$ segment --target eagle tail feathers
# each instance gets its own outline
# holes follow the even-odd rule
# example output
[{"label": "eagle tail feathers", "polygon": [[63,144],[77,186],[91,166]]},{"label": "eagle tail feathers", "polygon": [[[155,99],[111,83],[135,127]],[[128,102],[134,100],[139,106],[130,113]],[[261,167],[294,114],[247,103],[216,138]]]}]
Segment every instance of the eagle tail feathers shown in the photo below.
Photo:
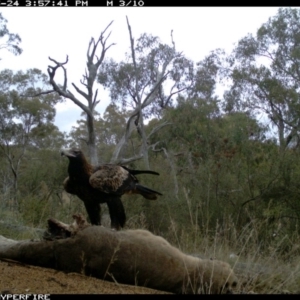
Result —
[{"label": "eagle tail feathers", "polygon": [[148,170],[136,170],[130,169],[124,166],[121,166],[131,174],[133,175],[144,174],[160,175],[159,173],[154,171]]},{"label": "eagle tail feathers", "polygon": [[138,192],[140,194],[145,198],[149,200],[155,200],[157,199],[157,195],[163,195],[160,192],[156,191],[139,184],[136,184],[136,189]]}]

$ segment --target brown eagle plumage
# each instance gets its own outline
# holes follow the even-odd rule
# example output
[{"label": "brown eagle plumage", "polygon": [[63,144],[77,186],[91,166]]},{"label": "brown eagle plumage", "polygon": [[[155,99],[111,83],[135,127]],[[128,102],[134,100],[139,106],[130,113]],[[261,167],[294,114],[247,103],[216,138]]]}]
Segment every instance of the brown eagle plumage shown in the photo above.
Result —
[{"label": "brown eagle plumage", "polygon": [[69,176],[65,179],[63,184],[66,192],[76,195],[83,201],[89,217],[90,221],[93,225],[101,225],[101,210],[100,203],[107,203],[111,220],[111,227],[118,230],[125,225],[126,218],[124,208],[121,199],[122,194],[140,194],[145,198],[151,200],[156,200],[158,195],[163,195],[156,191],[139,184],[139,182],[135,175],[140,174],[148,174],[159,175],[159,173],[148,170],[132,170],[124,166],[109,164],[94,166],[88,163],[83,153],[80,149],[73,148],[71,149],[62,149],[60,154],[68,157],[69,161],[68,172]]}]

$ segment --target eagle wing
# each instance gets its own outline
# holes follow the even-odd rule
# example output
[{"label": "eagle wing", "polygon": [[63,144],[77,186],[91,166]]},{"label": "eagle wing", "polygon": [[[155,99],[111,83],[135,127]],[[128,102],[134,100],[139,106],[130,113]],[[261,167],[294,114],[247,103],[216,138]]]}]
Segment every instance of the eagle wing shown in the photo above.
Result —
[{"label": "eagle wing", "polygon": [[92,187],[102,192],[109,194],[114,194],[119,195],[123,194],[126,189],[134,179],[128,171],[122,167],[117,165],[112,165],[109,164],[105,165],[101,165],[96,168],[94,172],[90,177],[89,182]]},{"label": "eagle wing", "polygon": [[75,186],[71,184],[69,177],[68,177],[64,180],[63,185],[63,186],[66,192],[71,194],[75,194],[76,196],[77,190]]}]

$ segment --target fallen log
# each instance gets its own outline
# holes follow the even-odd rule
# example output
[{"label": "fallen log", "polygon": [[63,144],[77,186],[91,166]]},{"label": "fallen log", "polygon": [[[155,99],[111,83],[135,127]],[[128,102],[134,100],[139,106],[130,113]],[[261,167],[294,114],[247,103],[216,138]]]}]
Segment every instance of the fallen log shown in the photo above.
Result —
[{"label": "fallen log", "polygon": [[178,249],[169,244],[166,240],[145,230],[127,230],[117,231],[101,226],[92,226],[80,215],[74,215],[75,222],[71,226],[52,219],[48,220],[49,228],[42,241],[16,241],[0,236],[0,257],[19,261],[23,263],[55,269],[67,272],[75,272],[102,279],[127,284],[136,285],[179,294],[186,293],[230,293],[237,283],[236,278],[229,264],[221,261],[200,259],[183,253]]}]

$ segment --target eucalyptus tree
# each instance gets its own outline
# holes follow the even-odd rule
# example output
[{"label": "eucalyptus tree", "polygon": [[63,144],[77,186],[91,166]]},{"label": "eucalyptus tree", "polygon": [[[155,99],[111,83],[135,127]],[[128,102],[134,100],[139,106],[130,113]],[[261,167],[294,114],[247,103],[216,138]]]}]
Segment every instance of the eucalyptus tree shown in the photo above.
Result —
[{"label": "eucalyptus tree", "polygon": [[[127,114],[121,111],[118,106],[114,104],[109,104],[102,115],[98,113],[94,113],[94,126],[96,134],[97,154],[99,158],[99,162],[101,163],[109,161],[111,157],[115,147],[119,141],[122,137],[123,131],[123,127],[126,122]],[[84,150],[82,151],[87,151],[87,142],[86,137],[88,136],[87,131],[86,120],[82,118],[77,121],[77,125],[73,126],[68,136],[68,142],[70,146],[74,147],[78,147]]]},{"label": "eucalyptus tree", "polygon": [[19,45],[21,41],[21,39],[19,35],[10,32],[7,27],[7,21],[3,16],[1,12],[0,15],[0,50],[3,49],[7,49],[7,50],[15,55],[19,55],[23,52]]},{"label": "eucalyptus tree", "polygon": [[[163,44],[158,37],[145,33],[140,36],[135,43],[130,25],[127,18],[130,43],[130,52],[125,54],[125,58],[122,62],[117,62],[113,60],[107,60],[101,65],[97,81],[110,91],[111,100],[130,113],[125,126],[124,132],[116,147],[110,162],[127,163],[143,157],[146,167],[149,167],[148,152],[149,148],[153,148],[155,144],[149,144],[150,137],[164,126],[168,125],[167,121],[159,123],[150,133],[146,133],[145,126],[145,120],[154,116],[160,117],[162,111],[172,105],[176,95],[186,90],[191,84],[193,76],[193,63],[184,57],[181,53],[176,50],[174,41],[171,31],[171,39],[172,45]],[[134,149],[133,154],[128,154],[128,142],[135,129],[141,139],[141,144],[138,149]],[[128,155],[131,157],[124,157]]]},{"label": "eucalyptus tree", "polygon": [[[227,74],[232,84],[231,88],[225,93],[224,109],[228,113],[239,111],[246,111],[250,115],[260,118],[261,123],[270,125],[268,135],[275,133],[277,138],[275,144],[269,139],[262,144],[264,149],[268,149],[264,154],[257,154],[255,159],[249,162],[249,176],[247,181],[251,190],[251,195],[243,204],[245,209],[253,208],[256,216],[260,214],[262,205],[267,205],[266,214],[279,222],[284,218],[291,221],[292,226],[296,226],[294,220],[299,220],[300,212],[298,204],[299,187],[298,168],[297,160],[300,147],[300,137],[299,133],[300,127],[300,10],[291,8],[280,8],[275,16],[271,17],[257,30],[256,34],[249,34],[239,41],[232,54],[227,59]],[[258,177],[256,187],[252,189],[256,173]],[[257,174],[255,169],[260,170]]]},{"label": "eucalyptus tree", "polygon": [[31,97],[35,94],[39,94],[48,87],[47,76],[37,69],[30,69],[25,72],[21,71],[16,72],[6,69],[0,72],[0,138],[0,152],[7,162],[7,166],[1,166],[2,170],[7,167],[11,174],[10,181],[6,179],[5,182],[11,186],[5,188],[12,188],[15,197],[18,187],[18,181],[20,174],[20,165],[26,154],[27,149],[31,148],[36,149],[38,136],[50,136],[53,130],[59,135],[57,127],[53,125],[55,114],[55,110],[54,106],[60,99],[55,95],[45,94],[38,97]]},{"label": "eucalyptus tree", "polygon": [[226,92],[225,97],[226,103],[225,108],[228,112],[236,110],[247,110],[253,113],[263,113],[277,130],[279,144],[282,152],[291,141],[294,145],[299,146],[300,140],[299,132],[300,128],[300,38],[300,9],[280,8],[277,14],[271,18],[258,29],[256,35],[249,34],[239,41],[231,57],[233,67],[229,73],[233,84],[230,90]]}]

